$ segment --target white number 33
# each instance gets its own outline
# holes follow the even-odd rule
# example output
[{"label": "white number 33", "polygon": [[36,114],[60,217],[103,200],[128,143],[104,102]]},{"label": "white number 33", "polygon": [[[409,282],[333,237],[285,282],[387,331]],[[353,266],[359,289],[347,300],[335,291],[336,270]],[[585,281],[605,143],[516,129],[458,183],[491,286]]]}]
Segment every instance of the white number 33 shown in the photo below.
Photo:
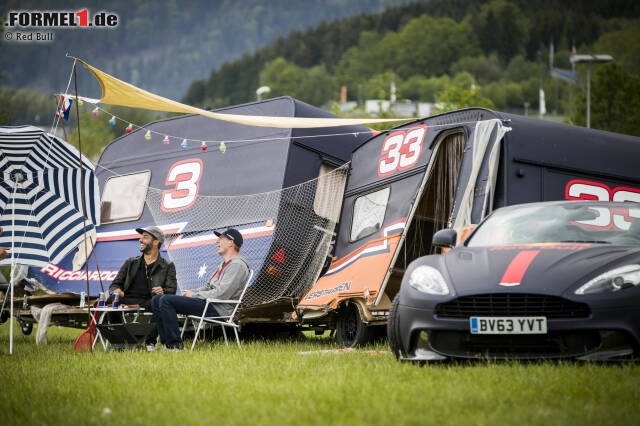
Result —
[{"label": "white number 33", "polygon": [[378,175],[382,177],[390,175],[394,173],[398,170],[404,170],[414,166],[419,158],[422,148],[423,141],[425,137],[427,129],[425,125],[421,125],[412,128],[391,133],[383,142],[378,168]]}]

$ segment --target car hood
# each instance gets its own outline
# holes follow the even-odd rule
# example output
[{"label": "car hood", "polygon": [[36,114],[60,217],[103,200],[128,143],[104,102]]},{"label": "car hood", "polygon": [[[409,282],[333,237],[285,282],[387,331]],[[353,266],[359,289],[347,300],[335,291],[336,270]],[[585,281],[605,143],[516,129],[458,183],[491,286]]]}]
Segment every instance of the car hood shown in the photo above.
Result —
[{"label": "car hood", "polygon": [[450,282],[458,296],[490,292],[546,293],[559,295],[584,283],[595,276],[614,267],[640,261],[640,247],[628,246],[616,246],[601,244],[546,243],[505,246],[469,248],[460,246],[443,256]]}]

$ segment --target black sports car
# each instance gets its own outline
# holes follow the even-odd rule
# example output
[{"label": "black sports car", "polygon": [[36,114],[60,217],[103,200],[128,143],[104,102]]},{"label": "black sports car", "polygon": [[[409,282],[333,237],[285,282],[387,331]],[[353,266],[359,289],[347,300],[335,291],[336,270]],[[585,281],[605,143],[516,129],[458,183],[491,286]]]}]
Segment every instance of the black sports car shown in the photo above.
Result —
[{"label": "black sports car", "polygon": [[[583,360],[614,360],[638,357],[640,351],[640,204],[586,201],[562,201],[517,205],[496,210],[483,221],[463,243],[444,254],[421,257],[409,265],[403,278],[401,288],[392,305],[387,331],[391,348],[398,359],[427,361],[451,358],[509,358],[513,359],[572,358]],[[444,229],[433,235],[433,246],[454,247],[456,240],[456,230]]]}]

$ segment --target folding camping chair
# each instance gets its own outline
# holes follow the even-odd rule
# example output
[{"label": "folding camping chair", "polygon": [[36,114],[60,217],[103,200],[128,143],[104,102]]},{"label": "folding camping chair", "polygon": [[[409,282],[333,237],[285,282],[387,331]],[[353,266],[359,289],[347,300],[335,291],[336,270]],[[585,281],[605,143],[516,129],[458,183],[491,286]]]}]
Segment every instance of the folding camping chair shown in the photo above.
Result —
[{"label": "folding camping chair", "polygon": [[[237,300],[207,299],[203,312],[201,316],[189,315],[185,318],[182,334],[184,333],[188,320],[199,320],[199,323],[195,333],[194,339],[191,348],[191,352],[194,348],[200,331],[204,322],[216,325],[221,325],[226,345],[229,346],[228,340],[225,327],[229,327],[233,328],[238,346],[240,349],[241,347],[238,333],[239,325],[234,320],[235,315],[240,305],[246,291],[252,279],[254,273],[253,270],[249,270],[249,275],[243,289],[241,294]],[[226,316],[219,316],[211,317],[206,315],[207,310],[210,303],[221,303],[234,304],[235,307],[230,315]]]}]

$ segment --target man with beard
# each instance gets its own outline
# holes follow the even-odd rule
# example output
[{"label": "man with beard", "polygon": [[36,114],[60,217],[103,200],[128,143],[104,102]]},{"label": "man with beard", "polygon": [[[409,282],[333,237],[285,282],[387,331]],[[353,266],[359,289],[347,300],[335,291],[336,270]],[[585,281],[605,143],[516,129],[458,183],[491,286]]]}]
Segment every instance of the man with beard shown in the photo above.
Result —
[{"label": "man with beard", "polygon": [[139,305],[147,311],[151,311],[151,298],[157,294],[175,294],[177,286],[176,271],[174,262],[168,262],[160,256],[159,251],[164,241],[164,234],[158,227],[151,226],[135,229],[141,235],[139,239],[142,256],[127,258],[109,288],[111,295],[119,294],[120,303],[126,305]]}]

